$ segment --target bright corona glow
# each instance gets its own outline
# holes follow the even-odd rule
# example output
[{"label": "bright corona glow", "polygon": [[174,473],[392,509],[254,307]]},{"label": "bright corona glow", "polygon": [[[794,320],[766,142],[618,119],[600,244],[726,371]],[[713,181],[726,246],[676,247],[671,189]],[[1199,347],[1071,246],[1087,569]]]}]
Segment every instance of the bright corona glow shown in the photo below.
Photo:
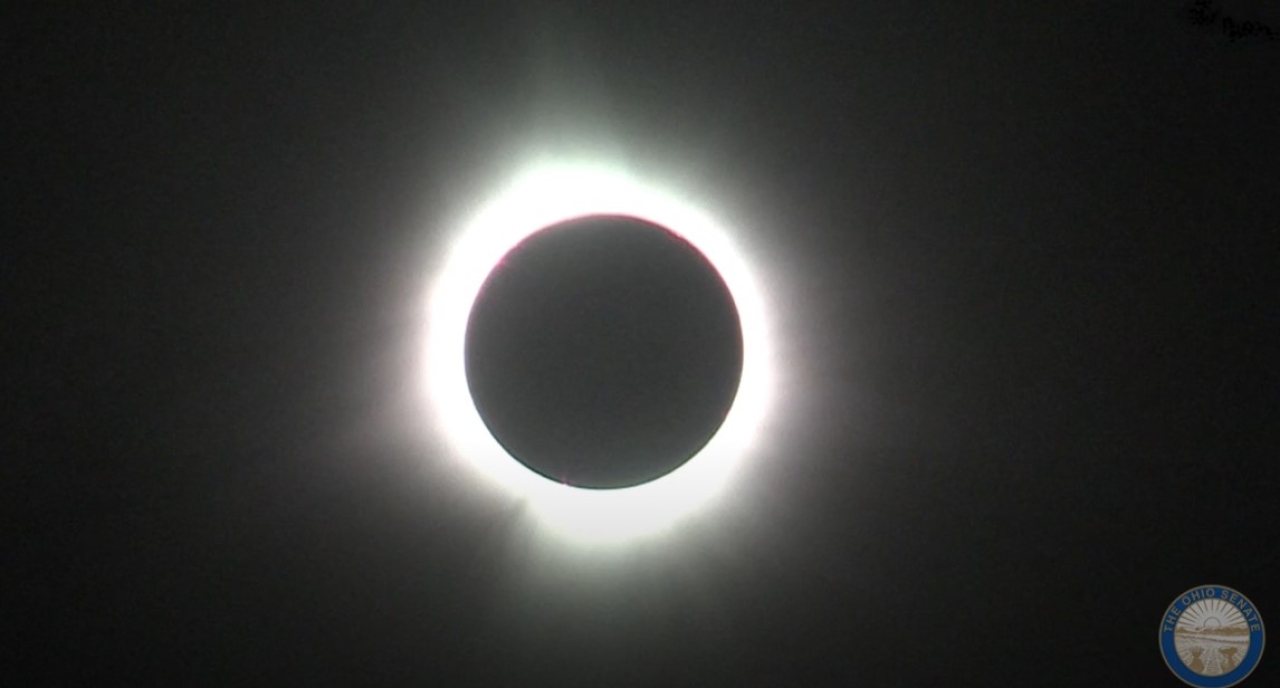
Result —
[{"label": "bright corona glow", "polygon": [[[755,435],[768,408],[772,381],[771,349],[763,299],[752,273],[729,232],[692,204],[668,192],[612,169],[578,165],[543,165],[525,172],[473,217],[450,248],[443,269],[430,288],[426,361],[427,389],[437,428],[455,452],[491,481],[525,499],[542,524],[571,539],[593,542],[613,542],[661,532],[721,495],[737,467],[757,442]],[[743,367],[737,394],[723,425],[702,450],[676,470],[656,480],[629,488],[599,490],[578,488],[555,482],[530,470],[505,452],[485,426],[471,398],[464,367],[465,333],[471,308],[491,270],[510,249],[534,232],[561,221],[592,214],[628,215],[650,221],[678,234],[702,252],[720,274],[736,303],[743,336]]]}]

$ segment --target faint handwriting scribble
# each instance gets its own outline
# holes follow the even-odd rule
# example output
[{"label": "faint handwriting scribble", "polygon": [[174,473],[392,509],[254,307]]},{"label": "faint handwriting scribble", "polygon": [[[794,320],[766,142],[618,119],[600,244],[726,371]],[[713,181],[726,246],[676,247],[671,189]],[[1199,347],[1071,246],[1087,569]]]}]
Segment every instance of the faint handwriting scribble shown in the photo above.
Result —
[{"label": "faint handwriting scribble", "polygon": [[1254,20],[1244,20],[1227,14],[1220,8],[1215,0],[1192,0],[1186,8],[1186,17],[1191,25],[1212,30],[1217,29],[1224,37],[1233,42],[1249,39],[1271,41],[1280,40],[1280,31],[1260,21]]}]

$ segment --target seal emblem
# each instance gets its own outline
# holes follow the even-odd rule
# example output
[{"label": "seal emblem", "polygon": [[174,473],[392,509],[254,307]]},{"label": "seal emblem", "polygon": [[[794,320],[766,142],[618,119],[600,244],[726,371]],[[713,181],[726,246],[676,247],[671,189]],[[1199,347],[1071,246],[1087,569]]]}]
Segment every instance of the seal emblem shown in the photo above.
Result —
[{"label": "seal emblem", "polygon": [[1187,591],[1176,598],[1165,612],[1160,629],[1160,646],[1163,657],[1170,670],[1184,682],[1198,688],[1224,688],[1235,685],[1244,680],[1258,664],[1263,650],[1265,634],[1262,619],[1251,601],[1238,591],[1222,585],[1202,585]]}]

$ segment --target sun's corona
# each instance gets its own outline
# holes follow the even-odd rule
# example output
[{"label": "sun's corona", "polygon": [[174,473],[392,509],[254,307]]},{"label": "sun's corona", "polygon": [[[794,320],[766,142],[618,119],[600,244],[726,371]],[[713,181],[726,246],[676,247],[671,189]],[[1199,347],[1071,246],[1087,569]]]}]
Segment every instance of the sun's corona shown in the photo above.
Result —
[{"label": "sun's corona", "polygon": [[[579,165],[544,165],[529,169],[477,211],[449,247],[444,267],[434,280],[428,298],[426,385],[437,432],[446,440],[452,452],[493,483],[526,500],[542,524],[563,536],[586,541],[617,541],[660,532],[720,497],[736,469],[757,442],[755,435],[767,410],[771,385],[771,350],[762,293],[732,235],[704,211],[673,193],[611,169]],[[737,395],[721,427],[701,451],[675,471],[652,482],[621,489],[591,491],[554,482],[526,468],[503,450],[484,424],[471,397],[465,374],[465,338],[469,313],[490,271],[514,245],[545,226],[587,215],[635,216],[670,229],[699,250],[720,274],[738,309],[743,341],[743,365]]]}]

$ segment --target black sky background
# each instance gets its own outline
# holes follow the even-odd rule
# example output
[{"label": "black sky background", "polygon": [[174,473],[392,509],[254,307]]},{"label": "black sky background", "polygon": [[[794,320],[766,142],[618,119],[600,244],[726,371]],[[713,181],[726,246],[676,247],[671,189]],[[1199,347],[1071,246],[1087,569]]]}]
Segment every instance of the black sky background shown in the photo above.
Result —
[{"label": "black sky background", "polygon": [[[546,685],[1179,685],[1158,656],[1157,624],[1174,596],[1204,582],[1239,588],[1274,626],[1280,604],[1276,490],[1280,241],[1280,41],[1232,39],[1189,20],[1184,3],[1071,3],[1046,10],[1023,3],[653,3],[272,4],[267,7],[31,9],[5,22],[4,344],[3,565],[8,671],[96,683]],[[764,452],[743,480],[731,517],[702,519],[664,544],[620,555],[546,554],[522,528],[519,507],[480,488],[429,440],[434,431],[412,403],[422,293],[461,217],[531,153],[597,149],[681,172],[767,257],[788,378]],[[1280,27],[1273,4],[1220,2],[1223,13]],[[1274,648],[1246,685],[1271,685],[1278,675]]]}]

